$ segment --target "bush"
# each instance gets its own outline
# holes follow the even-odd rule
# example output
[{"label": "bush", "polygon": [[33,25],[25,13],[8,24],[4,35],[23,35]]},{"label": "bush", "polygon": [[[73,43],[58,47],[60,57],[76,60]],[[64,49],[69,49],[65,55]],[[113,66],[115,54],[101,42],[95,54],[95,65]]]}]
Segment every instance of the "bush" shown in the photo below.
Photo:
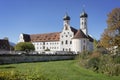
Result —
[{"label": "bush", "polygon": [[6,72],[0,72],[0,80],[48,80],[50,79],[45,79],[47,78],[43,75],[33,73],[33,74],[29,76],[30,75],[19,73],[21,72],[17,72],[11,71],[12,72],[8,71]]},{"label": "bush", "polygon": [[85,52],[84,52],[78,55],[77,60],[79,61],[79,65],[88,69],[92,69],[93,71],[102,73],[112,76],[119,76],[120,74],[120,56],[116,55],[118,56],[114,55],[116,56],[112,56],[109,54],[102,54],[102,53],[98,51],[95,51],[91,53]]},{"label": "bush", "polygon": [[91,52],[86,51],[82,51],[84,52],[79,53],[77,57],[76,56],[76,60],[78,60],[78,64],[81,66],[86,67],[86,66],[88,62],[88,60],[90,56]]},{"label": "bush", "polygon": [[117,56],[117,55],[113,57],[113,59],[114,63],[119,64],[120,64],[120,56]]},{"label": "bush", "polygon": [[108,64],[102,65],[100,69],[101,72],[110,76],[119,76],[120,74],[120,64],[116,64],[110,63]]},{"label": "bush", "polygon": [[100,59],[97,57],[96,57],[89,59],[89,60],[87,64],[87,67],[90,68],[95,71],[98,71],[99,67],[99,65]]}]

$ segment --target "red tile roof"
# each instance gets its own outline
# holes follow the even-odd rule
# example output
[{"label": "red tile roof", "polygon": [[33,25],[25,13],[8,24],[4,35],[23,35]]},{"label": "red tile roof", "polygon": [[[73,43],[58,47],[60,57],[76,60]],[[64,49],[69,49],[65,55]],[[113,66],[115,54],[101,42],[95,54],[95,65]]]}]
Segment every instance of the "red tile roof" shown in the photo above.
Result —
[{"label": "red tile roof", "polygon": [[52,41],[59,41],[60,37],[60,32],[55,32],[53,33],[38,34],[34,34],[30,35],[31,41],[32,42],[45,42],[49,41],[47,42]]},{"label": "red tile roof", "polygon": [[81,29],[79,29],[73,38],[74,39],[84,38],[88,38],[83,32]]}]

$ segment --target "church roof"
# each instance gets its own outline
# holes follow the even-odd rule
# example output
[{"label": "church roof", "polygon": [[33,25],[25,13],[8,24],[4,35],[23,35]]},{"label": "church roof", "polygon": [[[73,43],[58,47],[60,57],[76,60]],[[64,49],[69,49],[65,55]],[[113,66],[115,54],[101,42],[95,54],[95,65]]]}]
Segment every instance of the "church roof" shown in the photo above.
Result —
[{"label": "church roof", "polygon": [[88,34],[88,38],[90,42],[93,42],[95,40],[89,35]]},{"label": "church roof", "polygon": [[4,39],[0,39],[0,50],[10,50],[10,46],[9,41]]},{"label": "church roof", "polygon": [[74,33],[74,36],[76,34],[78,30],[72,27],[70,27],[72,32]]},{"label": "church roof", "polygon": [[23,34],[23,38],[25,42],[30,42],[31,41],[30,36],[29,34]]},{"label": "church roof", "polygon": [[84,11],[80,14],[80,18],[84,17],[88,17],[87,13]]},{"label": "church roof", "polygon": [[66,13],[64,17],[63,16],[63,20],[70,20],[70,18],[67,13]]},{"label": "church roof", "polygon": [[30,35],[31,41],[34,42],[45,42],[49,41],[47,42],[52,41],[59,41],[60,37],[60,32],[55,32],[53,33],[38,34],[34,34]]},{"label": "church roof", "polygon": [[74,39],[87,38],[88,38],[83,32],[81,29],[79,29],[73,38]]}]

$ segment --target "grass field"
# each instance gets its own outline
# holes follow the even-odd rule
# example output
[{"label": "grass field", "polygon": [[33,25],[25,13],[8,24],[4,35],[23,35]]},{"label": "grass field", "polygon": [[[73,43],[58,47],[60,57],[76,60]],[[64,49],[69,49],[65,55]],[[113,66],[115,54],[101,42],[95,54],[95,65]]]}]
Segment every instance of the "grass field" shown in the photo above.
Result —
[{"label": "grass field", "polygon": [[67,60],[65,61],[58,61],[44,62],[28,63],[11,64],[7,65],[0,65],[0,72],[3,71],[3,72],[8,71],[19,72],[23,74],[31,75],[35,74],[36,75],[42,75],[48,79],[51,80],[119,80],[120,78],[120,76],[115,76],[111,77],[106,75],[96,73],[91,71],[78,66],[75,60]]}]

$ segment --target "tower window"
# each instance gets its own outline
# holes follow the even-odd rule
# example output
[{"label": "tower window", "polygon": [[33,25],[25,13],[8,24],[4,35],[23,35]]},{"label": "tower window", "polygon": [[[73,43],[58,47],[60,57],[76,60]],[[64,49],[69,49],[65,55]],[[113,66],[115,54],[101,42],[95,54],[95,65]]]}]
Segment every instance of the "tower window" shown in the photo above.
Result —
[{"label": "tower window", "polygon": [[82,24],[83,26],[83,21]]},{"label": "tower window", "polygon": [[86,22],[84,23],[85,25],[86,27]]},{"label": "tower window", "polygon": [[65,30],[68,30],[68,26],[65,25]]}]

